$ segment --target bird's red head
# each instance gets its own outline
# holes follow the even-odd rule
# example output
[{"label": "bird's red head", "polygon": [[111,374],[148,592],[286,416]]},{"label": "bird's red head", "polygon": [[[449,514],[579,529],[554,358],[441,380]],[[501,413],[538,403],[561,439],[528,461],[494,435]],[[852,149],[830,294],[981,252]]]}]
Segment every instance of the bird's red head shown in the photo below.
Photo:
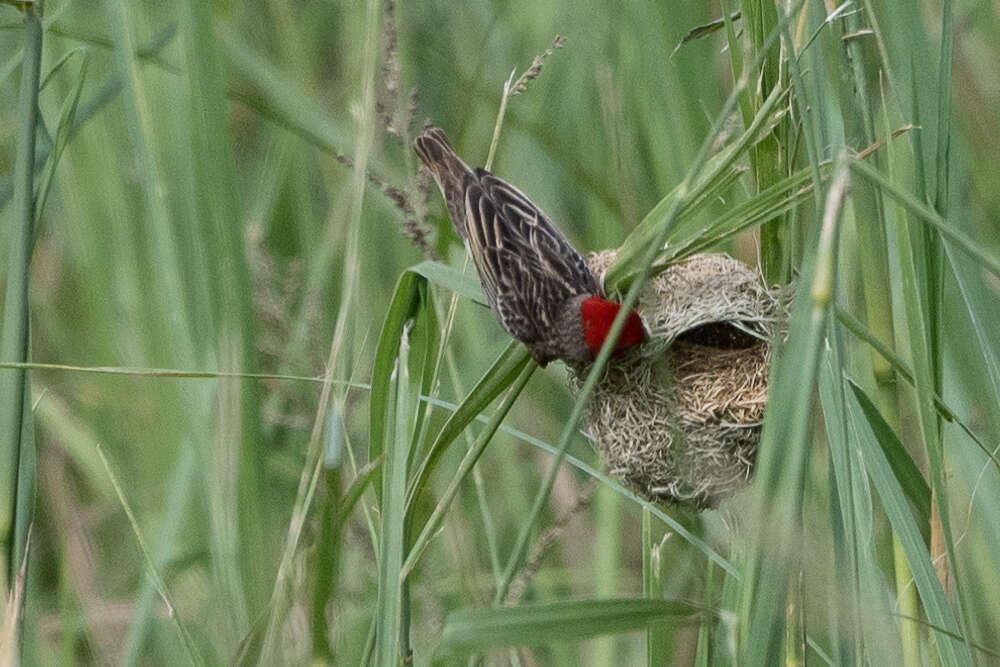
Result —
[{"label": "bird's red head", "polygon": [[[584,300],[581,305],[581,320],[586,344],[592,353],[596,357],[609,333],[612,325],[621,307],[621,304],[608,301],[595,295]],[[636,311],[632,310],[627,317],[621,332],[614,346],[614,351],[620,351],[643,342],[645,338],[645,333],[641,319]]]}]

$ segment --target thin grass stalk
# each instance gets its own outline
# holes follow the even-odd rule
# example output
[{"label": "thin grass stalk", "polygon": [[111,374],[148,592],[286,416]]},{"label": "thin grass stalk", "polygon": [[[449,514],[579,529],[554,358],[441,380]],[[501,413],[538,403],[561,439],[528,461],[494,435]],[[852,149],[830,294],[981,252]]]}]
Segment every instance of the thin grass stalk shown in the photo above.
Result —
[{"label": "thin grass stalk", "polygon": [[164,291],[163,302],[170,305],[162,312],[156,312],[157,316],[165,319],[162,335],[171,337],[172,343],[163,347],[176,353],[180,362],[186,366],[198,366],[197,349],[190,319],[191,306],[185,293],[179,257],[179,245],[168,209],[162,172],[153,146],[156,129],[147,96],[147,87],[139,72],[137,50],[131,35],[133,6],[123,0],[106,3],[107,18],[115,39],[114,55],[116,68],[121,79],[127,129],[144,183],[142,190],[144,210],[151,234],[145,241],[145,250],[156,262],[156,269],[161,278],[156,286]]},{"label": "thin grass stalk", "polygon": [[[257,362],[254,319],[250,302],[252,291],[245,253],[234,142],[226,96],[226,77],[213,26],[212,5],[195,0],[184,4],[182,15],[182,40],[190,88],[191,148],[187,165],[194,175],[195,218],[188,234],[201,242],[187,245],[185,255],[193,255],[194,264],[186,279],[201,294],[192,299],[200,322],[201,340],[210,339],[218,365],[224,369],[252,371]],[[213,474],[214,485],[226,490],[217,503],[226,507],[225,516],[233,536],[228,566],[240,579],[239,586],[246,601],[248,620],[261,615],[267,599],[269,566],[265,564],[275,552],[261,545],[273,543],[262,528],[265,524],[260,491],[264,450],[259,448],[258,385],[233,379],[218,384],[217,399],[219,426],[215,437],[214,458],[225,462],[220,473]],[[236,477],[232,483],[217,483],[230,476]]]},{"label": "thin grass stalk", "polygon": [[952,0],[942,0],[942,26],[938,81],[937,138],[935,158],[935,164],[937,168],[934,206],[938,213],[947,218],[949,212],[951,125],[952,96],[951,76],[953,52],[954,13]]},{"label": "thin grass stalk", "polygon": [[[42,53],[42,3],[25,3],[24,8],[24,52],[18,101],[14,193],[11,222],[10,253],[8,260],[0,348],[0,360],[25,363],[29,357],[29,328],[28,287],[34,220],[34,173],[36,129],[39,121],[38,100]],[[34,480],[21,477],[25,448],[33,448],[33,443],[22,441],[25,419],[31,416],[25,412],[25,406],[30,404],[26,392],[29,385],[25,370],[19,369],[0,378],[0,456],[5,472],[0,484],[0,575],[0,591],[6,600],[24,559],[28,527],[31,520],[31,505],[25,506],[19,488],[33,488]]]},{"label": "thin grass stalk", "polygon": [[[950,168],[951,77],[953,40],[953,0],[943,0],[942,5],[942,29],[937,92],[937,139],[934,160],[936,170],[934,208],[946,220],[949,211]],[[941,241],[928,230],[924,230],[923,240],[927,274],[931,278],[927,297],[929,328],[929,343],[935,392],[941,394],[944,374],[941,338],[941,314],[943,310],[944,286],[944,253]],[[931,537],[931,557],[935,560],[939,577],[946,592],[951,592],[953,575],[956,598],[960,599],[957,590],[958,585],[957,566],[948,523],[946,497],[940,500],[946,504],[941,508],[937,496],[948,488],[948,477],[945,473],[942,477],[942,489],[934,489],[932,508]],[[938,440],[944,449],[942,423],[935,413]],[[965,631],[964,614],[960,608],[960,623]]]},{"label": "thin grass stalk", "polygon": [[126,516],[140,548],[150,579],[167,608],[168,616],[172,619],[180,637],[188,657],[192,664],[199,666],[205,664],[191,636],[181,620],[164,581],[154,560],[152,552],[142,534],[137,519],[120,483],[102,449],[99,444],[96,451],[114,488],[121,506]]},{"label": "thin grass stalk", "polygon": [[[151,554],[152,571],[163,571],[177,551],[178,535],[181,531],[182,523],[186,517],[186,509],[192,499],[192,487],[196,478],[197,464],[198,459],[193,444],[189,442],[182,447],[178,462],[169,485],[170,493],[165,505],[165,511],[156,532],[155,545]],[[153,613],[153,606],[160,594],[160,582],[152,575],[148,575],[144,581],[134,609],[120,659],[122,667],[133,667],[138,664],[145,651]],[[124,496],[116,486],[115,490],[124,506]],[[176,612],[170,607],[176,623],[180,627],[180,620],[176,618]],[[187,648],[189,639],[182,637]],[[105,461],[105,466],[110,475],[110,470]]]},{"label": "thin grass stalk", "polygon": [[[885,251],[870,259],[877,262],[876,277],[871,278],[880,286],[866,290],[866,305],[870,304],[867,315],[875,336],[879,339],[894,344],[895,336],[892,319],[892,293],[888,272],[888,247],[886,242]],[[901,401],[894,379],[889,358],[873,352],[871,358],[873,371],[879,390],[880,411],[895,432],[899,433]],[[913,575],[898,535],[893,531],[892,543],[895,582],[899,609],[901,614],[912,618],[919,617],[920,608],[916,588],[912,585]],[[904,665],[911,667],[921,664],[920,650],[921,636],[920,627],[904,620],[899,623]],[[872,188],[882,215],[879,227],[882,237],[879,241],[885,242],[885,203],[881,199],[881,191]],[[883,128],[890,128],[884,95],[882,101],[882,116]],[[893,151],[891,146],[886,147],[891,162]]]},{"label": "thin grass stalk", "polygon": [[[348,238],[354,240],[345,251],[345,283],[340,313],[329,351],[321,396],[319,400],[288,529],[270,600],[271,608],[263,651],[264,661],[268,662],[273,653],[285,614],[276,607],[285,605],[292,565],[319,478],[322,465],[322,453],[321,438],[333,397],[334,375],[340,371],[338,363],[345,356],[343,345],[349,318],[348,304],[353,304],[358,274],[358,242],[356,238],[360,231],[366,188],[366,168],[374,137],[374,86],[376,67],[379,4],[378,0],[367,0],[366,33],[362,86],[363,92],[363,105],[359,120],[352,188],[352,199],[348,224],[351,231]],[[334,404],[342,411],[346,390]]]},{"label": "thin grass stalk", "polygon": [[[695,667],[707,667],[713,663],[713,653],[714,629],[713,624],[704,621],[699,628],[695,660]],[[704,596],[707,604],[709,599],[715,600],[713,593],[713,582],[715,571],[714,562],[708,561],[706,565],[706,575],[705,579],[706,583]]]},{"label": "thin grass stalk", "polygon": [[917,196],[901,188],[871,166],[856,160],[851,162],[851,169],[877,185],[883,193],[888,195],[902,206],[900,213],[904,210],[931,226],[958,249],[975,259],[986,270],[1000,278],[1000,258],[991,250],[952,224],[931,208],[921,202]]},{"label": "thin grass stalk", "polygon": [[[913,372],[901,357],[894,352],[884,343],[875,337],[851,314],[838,306],[836,310],[836,316],[839,322],[849,331],[870,346],[891,363],[895,373],[911,386],[916,386]],[[935,408],[942,419],[957,424],[961,429],[980,449],[998,471],[1000,471],[1000,460],[995,451],[988,446],[982,437],[975,432],[966,421],[957,415],[955,410],[948,405],[940,395],[935,393],[933,397]],[[980,334],[981,349],[983,339]],[[995,394],[1000,395],[999,391]],[[950,248],[946,249],[951,252]]]},{"label": "thin grass stalk", "polygon": [[836,327],[832,327],[820,372],[819,392],[829,447],[831,483],[835,492],[831,494],[831,522],[834,538],[834,574],[842,574],[850,584],[847,594],[847,607],[844,613],[831,612],[835,632],[839,639],[836,645],[838,659],[844,664],[855,664],[860,656],[865,654],[865,633],[867,628],[862,619],[862,599],[864,595],[863,570],[866,553],[859,535],[863,534],[860,524],[864,523],[861,515],[858,487],[861,482],[847,445],[847,424],[843,383],[841,379],[843,364],[843,338]]},{"label": "thin grass stalk", "polygon": [[[67,145],[75,137],[80,129],[121,93],[124,83],[119,75],[109,77],[85,102],[79,104],[66,139]],[[172,24],[167,26],[149,41],[139,46],[135,55],[139,58],[155,58],[157,53],[168,45],[176,33],[176,26]],[[13,174],[0,180],[0,209],[3,209],[13,196],[14,186]],[[35,170],[36,174],[43,170],[53,146],[43,144],[36,147]],[[45,30],[51,34],[89,41],[77,36],[53,27]],[[100,46],[107,48],[113,46],[108,40],[102,40]],[[50,19],[46,19],[46,25]]]},{"label": "thin grass stalk", "polygon": [[404,579],[408,577],[440,526],[445,514],[458,491],[460,485],[476,463],[518,397],[538,364],[529,362],[520,372],[495,412],[489,419],[485,428],[477,438],[475,443],[467,452],[448,486],[439,499],[430,517],[414,542],[400,569],[400,577]]},{"label": "thin grass stalk", "polygon": [[825,204],[821,187],[822,179],[820,171],[821,162],[820,147],[824,145],[822,141],[820,125],[814,119],[816,101],[809,99],[796,52],[795,43],[789,30],[789,22],[804,6],[800,3],[796,9],[789,8],[787,15],[784,9],[777,7],[780,22],[776,29],[780,28],[781,38],[786,51],[786,60],[792,85],[794,102],[798,107],[800,120],[804,133],[806,147],[812,174],[816,219],[822,220]]},{"label": "thin grass stalk", "polygon": [[325,492],[323,502],[315,557],[311,559],[313,575],[312,596],[310,602],[310,630],[312,655],[311,660],[314,665],[334,665],[334,651],[329,639],[326,615],[327,602],[334,596],[334,587],[338,577],[342,551],[345,547],[342,541],[341,502],[341,467],[343,440],[343,420],[341,414],[332,411],[326,429],[322,481]]},{"label": "thin grass stalk", "polygon": [[[480,469],[477,465],[472,471],[476,492],[476,496],[487,544],[487,549],[490,560],[491,570],[495,585],[499,584],[501,573],[501,567],[495,526],[485,491],[485,486]],[[444,351],[450,376],[458,396],[466,393],[456,366],[453,348],[449,348]],[[463,429],[463,433],[468,448],[471,449],[475,443],[468,429]],[[437,385],[431,397],[437,398]],[[428,409],[432,409],[433,404],[428,401],[426,403]]]}]

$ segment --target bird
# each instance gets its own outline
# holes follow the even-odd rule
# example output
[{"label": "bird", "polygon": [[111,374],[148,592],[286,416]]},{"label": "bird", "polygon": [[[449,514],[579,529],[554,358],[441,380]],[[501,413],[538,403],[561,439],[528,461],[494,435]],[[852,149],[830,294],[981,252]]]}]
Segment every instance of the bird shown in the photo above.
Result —
[{"label": "bird", "polygon": [[[485,169],[471,167],[461,159],[441,129],[430,124],[415,140],[413,149],[438,184],[457,235],[463,240],[476,268],[487,300],[502,326],[511,336],[525,344],[535,362],[544,367],[556,358],[568,363],[590,363],[599,352],[621,307],[620,303],[606,299],[598,282],[581,255],[555,226],[547,215],[516,187]],[[634,308],[628,314],[614,348],[616,354],[643,342],[647,336],[640,316]]]}]

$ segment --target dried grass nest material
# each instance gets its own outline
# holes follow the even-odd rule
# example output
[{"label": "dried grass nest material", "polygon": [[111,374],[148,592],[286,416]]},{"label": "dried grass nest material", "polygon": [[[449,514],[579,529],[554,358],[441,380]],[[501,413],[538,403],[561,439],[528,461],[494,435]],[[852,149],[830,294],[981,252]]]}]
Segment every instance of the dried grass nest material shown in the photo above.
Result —
[{"label": "dried grass nest material", "polygon": [[[587,436],[604,457],[608,471],[651,500],[672,502],[701,508],[714,506],[748,482],[754,465],[768,389],[770,341],[786,332],[788,289],[768,290],[752,269],[725,254],[703,254],[672,266],[648,282],[637,305],[650,334],[646,343],[621,357],[613,358],[596,387],[588,408]],[[601,278],[616,256],[611,249],[588,256],[589,267]],[[578,391],[588,369],[577,367],[572,374],[572,387]]]}]

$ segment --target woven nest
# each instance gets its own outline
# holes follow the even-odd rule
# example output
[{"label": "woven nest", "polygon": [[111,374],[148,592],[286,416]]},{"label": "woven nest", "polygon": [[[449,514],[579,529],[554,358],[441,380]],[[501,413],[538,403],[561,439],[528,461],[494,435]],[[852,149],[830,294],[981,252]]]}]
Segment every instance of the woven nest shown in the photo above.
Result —
[{"label": "woven nest", "polygon": [[[589,403],[587,435],[604,456],[609,472],[624,479],[628,485],[648,498],[699,507],[712,507],[748,482],[753,469],[767,397],[771,339],[784,333],[787,320],[787,291],[766,289],[757,275],[744,264],[725,255],[707,253],[672,266],[648,283],[637,305],[650,334],[646,344],[610,362]],[[615,258],[614,250],[592,254],[587,260],[595,275],[602,277]],[[572,386],[578,390],[588,369],[577,368]]]}]

